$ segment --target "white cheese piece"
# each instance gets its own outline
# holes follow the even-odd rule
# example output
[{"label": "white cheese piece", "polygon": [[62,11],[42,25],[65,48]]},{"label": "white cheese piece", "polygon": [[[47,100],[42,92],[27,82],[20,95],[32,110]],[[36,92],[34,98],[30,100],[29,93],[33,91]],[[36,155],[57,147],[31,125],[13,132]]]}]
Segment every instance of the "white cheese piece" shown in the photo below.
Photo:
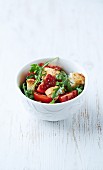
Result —
[{"label": "white cheese piece", "polygon": [[28,79],[26,80],[27,86],[27,90],[32,90],[33,92],[34,88],[34,84],[35,80],[33,79]]}]

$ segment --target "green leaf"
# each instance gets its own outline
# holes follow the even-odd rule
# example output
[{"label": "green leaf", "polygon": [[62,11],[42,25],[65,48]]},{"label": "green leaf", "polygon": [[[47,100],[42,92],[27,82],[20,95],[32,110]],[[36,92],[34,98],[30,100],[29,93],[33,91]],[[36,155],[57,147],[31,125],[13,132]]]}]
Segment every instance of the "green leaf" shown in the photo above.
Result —
[{"label": "green leaf", "polygon": [[36,81],[34,83],[34,90],[35,88],[39,82],[41,82],[42,73],[43,69],[41,68],[38,73],[38,75]]},{"label": "green leaf", "polygon": [[59,87],[58,85],[58,87],[54,89],[54,91],[52,95],[53,100],[49,103],[52,103],[50,104],[55,103],[55,98],[59,96],[61,93],[62,95],[64,90],[65,92],[65,88],[63,87]]},{"label": "green leaf", "polygon": [[75,89],[78,91],[78,95],[81,94],[84,88],[84,86],[82,84],[81,86],[77,86]]},{"label": "green leaf", "polygon": [[[72,91],[73,90],[71,86],[68,74],[64,71],[61,71],[56,77],[56,78],[58,81],[57,80],[56,85],[58,85],[63,87],[64,85],[67,89],[67,91]],[[61,82],[58,82],[59,81]]]},{"label": "green leaf", "polygon": [[68,77],[68,76],[65,71],[61,71],[57,76],[56,74],[56,79],[59,80],[65,81]]},{"label": "green leaf", "polygon": [[56,81],[56,86],[58,86],[62,85],[62,82],[60,82]]},{"label": "green leaf", "polygon": [[73,90],[70,83],[70,80],[68,78],[67,83],[67,89],[69,92]]},{"label": "green leaf", "polygon": [[28,76],[27,75],[26,79],[30,79],[34,78],[35,80],[36,75],[34,74],[32,74]]},{"label": "green leaf", "polygon": [[25,96],[33,100],[34,99],[33,92],[32,90],[27,90],[27,88],[26,83],[23,83],[23,85],[21,87],[22,92],[26,95]]},{"label": "green leaf", "polygon": [[54,91],[52,95],[52,97],[53,99],[58,96],[58,91],[60,87],[59,86],[52,91]]},{"label": "green leaf", "polygon": [[41,68],[38,64],[32,64],[30,70],[30,72],[33,72],[38,73]]},{"label": "green leaf", "polygon": [[34,83],[34,90],[35,88],[40,81],[41,83],[42,74],[43,68],[37,64],[32,64],[30,70],[30,72],[35,72],[35,79],[36,79]]},{"label": "green leaf", "polygon": [[53,99],[50,103],[50,104],[54,104],[55,103],[55,99]]}]

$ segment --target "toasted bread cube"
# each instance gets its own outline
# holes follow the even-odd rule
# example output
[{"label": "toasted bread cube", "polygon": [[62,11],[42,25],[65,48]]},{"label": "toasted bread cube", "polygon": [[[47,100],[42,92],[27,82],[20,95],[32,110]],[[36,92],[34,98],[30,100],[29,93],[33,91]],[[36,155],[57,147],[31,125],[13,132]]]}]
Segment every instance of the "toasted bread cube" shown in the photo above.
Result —
[{"label": "toasted bread cube", "polygon": [[[51,87],[46,90],[45,93],[48,97],[52,98],[52,94],[53,94],[55,89],[59,87],[57,86],[53,86],[55,87]],[[58,96],[54,98],[56,102],[56,100],[57,100],[59,96]],[[62,90],[62,94],[66,93],[64,92],[66,91]]]},{"label": "toasted bread cube", "polygon": [[51,87],[46,90],[45,93],[48,97],[52,97],[52,95],[54,91],[54,89],[55,89],[59,86],[53,86],[55,87]]},{"label": "toasted bread cube", "polygon": [[27,86],[27,90],[32,90],[33,92],[34,88],[34,84],[35,80],[33,79],[28,79],[26,80]]},{"label": "toasted bread cube", "polygon": [[54,68],[45,67],[44,70],[46,73],[47,74],[52,74],[50,75],[55,76],[61,72],[58,70],[52,69]]},{"label": "toasted bread cube", "polygon": [[76,87],[78,85],[84,85],[85,83],[85,78],[83,74],[77,73],[70,73],[69,77],[70,83],[71,81],[71,86],[74,87]]}]

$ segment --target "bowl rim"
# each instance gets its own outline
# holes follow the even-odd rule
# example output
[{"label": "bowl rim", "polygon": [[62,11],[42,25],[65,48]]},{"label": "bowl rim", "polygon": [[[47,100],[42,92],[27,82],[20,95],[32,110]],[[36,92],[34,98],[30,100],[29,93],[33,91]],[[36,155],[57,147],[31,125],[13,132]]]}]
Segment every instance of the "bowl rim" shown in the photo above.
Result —
[{"label": "bowl rim", "polygon": [[18,79],[23,69],[29,65],[31,65],[31,64],[36,62],[40,60],[46,60],[54,58],[52,57],[44,57],[40,58],[41,57],[34,59],[27,63],[22,66],[17,73],[16,78],[16,88],[19,93],[21,96],[22,97],[27,100],[35,104],[46,106],[54,106],[54,107],[58,106],[67,105],[72,103],[76,101],[84,95],[87,90],[88,84],[88,75],[84,68],[80,65],[79,65],[77,61],[69,59],[64,59],[66,58],[59,57],[59,59],[61,59],[65,61],[69,61],[73,64],[80,68],[82,71],[83,69],[83,73],[85,77],[85,84],[84,89],[81,94],[80,94],[76,97],[70,100],[60,103],[53,103],[55,104],[48,103],[44,103],[33,100],[25,96],[20,89],[20,87],[18,85]]}]

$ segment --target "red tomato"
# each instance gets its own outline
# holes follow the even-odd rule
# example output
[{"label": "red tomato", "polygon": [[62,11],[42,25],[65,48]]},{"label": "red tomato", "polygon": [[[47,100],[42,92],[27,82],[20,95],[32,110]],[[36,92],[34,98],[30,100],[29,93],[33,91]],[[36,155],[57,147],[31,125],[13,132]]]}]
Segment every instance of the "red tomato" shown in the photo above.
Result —
[{"label": "red tomato", "polygon": [[64,102],[72,99],[76,97],[77,95],[78,97],[78,93],[77,90],[73,90],[72,92],[67,93],[63,95],[61,95],[59,96],[59,100],[60,102]]},{"label": "red tomato", "polygon": [[46,89],[47,89],[43,81],[38,87],[37,90],[37,92],[41,93],[45,93]]},{"label": "red tomato", "polygon": [[28,76],[36,74],[33,72],[28,72],[27,75]]},{"label": "red tomato", "polygon": [[43,63],[42,63],[37,64],[41,67],[45,64]]},{"label": "red tomato", "polygon": [[52,100],[53,99],[48,97],[48,96],[35,92],[34,93],[34,98],[36,101],[40,101],[44,103],[50,103]]},{"label": "red tomato", "polygon": [[45,66],[56,70],[61,70],[61,67],[60,66],[50,65],[52,64]]},{"label": "red tomato", "polygon": [[[49,64],[50,65],[44,66],[47,67],[52,68],[56,70],[61,70],[61,67],[59,66],[57,66]],[[45,63],[39,63],[38,65],[42,67],[44,64]]]},{"label": "red tomato", "polygon": [[43,82],[38,86],[37,91],[37,92],[41,93],[45,93],[45,92],[47,89],[56,85],[56,81],[55,77],[50,74],[46,75],[46,76]]}]

